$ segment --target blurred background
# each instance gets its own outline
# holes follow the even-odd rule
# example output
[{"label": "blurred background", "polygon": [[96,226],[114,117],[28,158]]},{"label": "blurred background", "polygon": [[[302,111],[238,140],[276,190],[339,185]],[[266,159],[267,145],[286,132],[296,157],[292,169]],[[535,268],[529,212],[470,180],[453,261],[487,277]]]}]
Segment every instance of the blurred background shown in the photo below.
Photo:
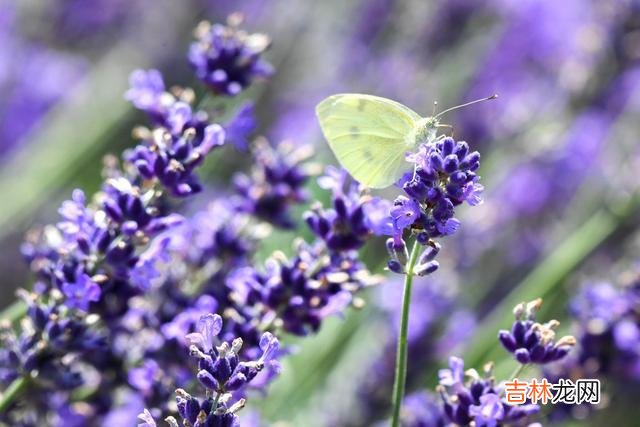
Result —
[{"label": "blurred background", "polygon": [[[334,164],[313,115],[316,102],[335,92],[364,92],[395,99],[428,116],[436,100],[441,109],[497,92],[499,99],[446,115],[455,135],[483,153],[481,176],[486,189],[484,206],[461,210],[462,231],[443,242],[442,267],[431,279],[417,281],[413,309],[409,388],[433,388],[449,354],[464,355],[469,367],[496,360],[496,375],[507,376],[516,364],[497,344],[497,329],[510,327],[514,303],[541,297],[546,300],[540,318],[558,318],[570,332],[569,301],[586,282],[616,281],[635,268],[639,241],[640,99],[640,3],[636,0],[476,0],[401,1],[397,0],[320,1],[148,0],[0,0],[0,287],[0,307],[12,303],[15,289],[32,281],[20,254],[21,243],[30,226],[57,221],[57,207],[77,186],[91,193],[98,190],[103,156],[132,146],[131,128],[145,119],[123,99],[129,73],[136,68],[159,68],[168,84],[190,85],[203,94],[185,59],[194,26],[201,20],[222,21],[233,10],[244,13],[246,30],[268,33],[274,42],[266,57],[277,70],[270,83],[255,85],[241,97],[255,99],[261,134],[276,140],[287,138],[315,145],[317,162]],[[366,295],[367,307],[326,323],[319,335],[293,343],[297,349],[265,400],[252,406],[269,421],[299,426],[334,425],[374,425],[385,412],[393,377],[394,339],[402,283],[392,277]],[[624,401],[640,398],[640,385],[631,384],[598,414],[574,413],[558,422],[601,425],[605,413],[610,425],[638,425],[637,419],[625,418]],[[245,166],[240,158],[222,163],[215,153],[205,176],[212,188],[227,184],[230,174]],[[373,270],[382,273],[386,255],[382,241],[366,246],[365,258]],[[273,247],[289,247],[292,234],[281,233]]]}]

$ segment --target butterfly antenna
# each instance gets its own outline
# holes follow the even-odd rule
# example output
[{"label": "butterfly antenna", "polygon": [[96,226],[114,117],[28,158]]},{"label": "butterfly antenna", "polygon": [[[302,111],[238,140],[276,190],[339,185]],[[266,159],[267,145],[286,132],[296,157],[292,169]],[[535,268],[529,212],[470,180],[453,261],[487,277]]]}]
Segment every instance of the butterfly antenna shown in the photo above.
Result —
[{"label": "butterfly antenna", "polygon": [[434,101],[433,106],[433,111],[432,116],[435,116],[437,111],[438,102],[436,101]]},{"label": "butterfly antenna", "polygon": [[437,118],[443,115],[448,112],[465,107],[481,102],[482,102],[499,98],[497,94],[494,94],[488,97],[479,99],[466,103],[456,106],[449,108],[441,112],[434,116],[435,117]]}]

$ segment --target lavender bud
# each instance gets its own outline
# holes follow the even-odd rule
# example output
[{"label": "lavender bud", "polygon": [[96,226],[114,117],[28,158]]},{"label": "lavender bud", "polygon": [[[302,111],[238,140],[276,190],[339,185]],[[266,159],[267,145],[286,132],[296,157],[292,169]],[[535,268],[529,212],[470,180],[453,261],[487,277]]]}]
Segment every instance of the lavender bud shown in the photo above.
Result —
[{"label": "lavender bud", "polygon": [[388,269],[393,272],[400,274],[404,274],[405,270],[404,266],[397,261],[395,260],[389,260],[387,264]]},{"label": "lavender bud", "polygon": [[204,370],[200,370],[197,375],[197,378],[200,383],[206,388],[210,390],[217,390],[218,386],[218,382],[216,380],[208,371]]},{"label": "lavender bud", "polygon": [[435,242],[430,242],[430,245],[426,247],[426,248],[422,253],[419,258],[418,263],[421,264],[425,264],[431,261],[436,257],[439,252],[441,247],[439,243]]},{"label": "lavender bud", "polygon": [[419,276],[424,276],[432,273],[438,269],[439,268],[439,264],[437,261],[433,260],[423,264],[418,264],[414,271]]}]

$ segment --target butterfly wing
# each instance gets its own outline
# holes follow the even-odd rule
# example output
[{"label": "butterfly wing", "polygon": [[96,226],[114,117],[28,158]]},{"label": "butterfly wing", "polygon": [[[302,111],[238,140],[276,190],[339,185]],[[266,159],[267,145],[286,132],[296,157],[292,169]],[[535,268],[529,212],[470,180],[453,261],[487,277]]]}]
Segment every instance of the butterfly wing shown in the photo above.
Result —
[{"label": "butterfly wing", "polygon": [[328,97],[317,105],[316,112],[322,131],[336,157],[343,167],[358,181],[373,188],[384,188],[396,182],[406,170],[405,153],[413,147],[416,123],[421,118],[418,114],[401,104],[391,100],[370,95],[356,94],[339,94]]}]

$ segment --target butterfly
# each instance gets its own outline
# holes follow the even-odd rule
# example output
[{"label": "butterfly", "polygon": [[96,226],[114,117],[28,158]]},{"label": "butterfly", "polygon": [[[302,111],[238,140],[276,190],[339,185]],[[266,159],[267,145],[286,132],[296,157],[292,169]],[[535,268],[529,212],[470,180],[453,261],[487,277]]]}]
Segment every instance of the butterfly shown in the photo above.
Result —
[{"label": "butterfly", "polygon": [[412,151],[421,144],[434,141],[437,136],[437,129],[442,126],[439,120],[443,113],[487,99],[495,99],[496,95],[451,108],[430,117],[423,117],[401,103],[385,98],[363,94],[338,94],[330,96],[319,103],[316,107],[316,113],[322,132],[334,154],[342,166],[357,180],[367,186],[374,188],[388,187],[398,181],[406,170],[405,156],[408,151]]}]

